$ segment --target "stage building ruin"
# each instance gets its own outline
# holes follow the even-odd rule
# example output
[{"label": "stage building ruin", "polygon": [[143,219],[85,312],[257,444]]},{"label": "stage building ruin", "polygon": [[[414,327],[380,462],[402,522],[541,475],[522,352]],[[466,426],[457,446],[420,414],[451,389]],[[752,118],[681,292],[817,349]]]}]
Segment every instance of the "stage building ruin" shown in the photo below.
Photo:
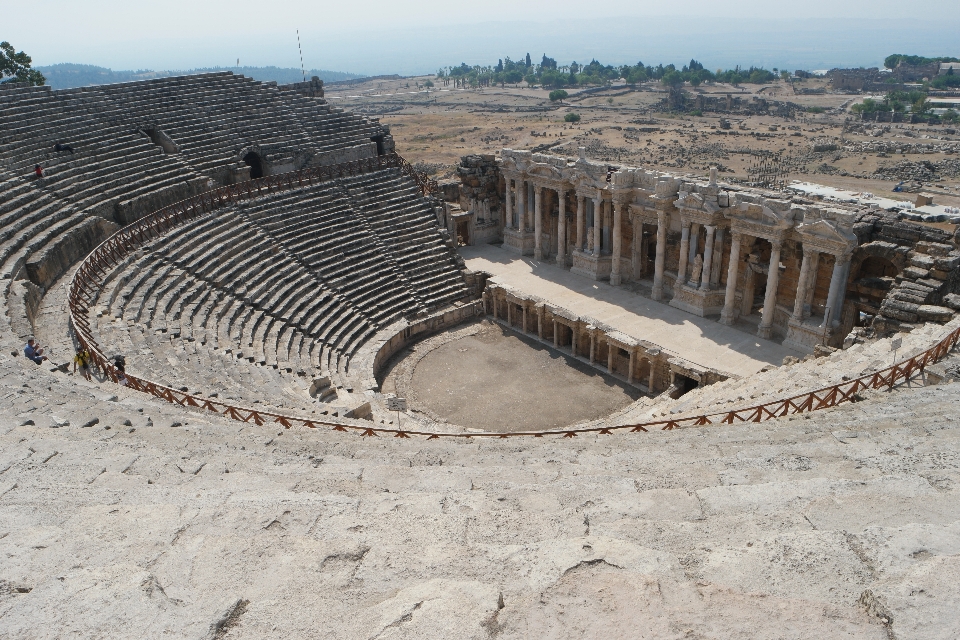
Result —
[{"label": "stage building ruin", "polygon": [[896,213],[800,197],[789,191],[775,192],[718,183],[716,169],[705,179],[590,161],[582,150],[576,159],[504,148],[500,156],[467,156],[461,168],[461,209],[455,224],[465,245],[501,241],[506,250],[555,263],[579,275],[619,286],[634,282],[648,287],[651,298],[701,317],[714,317],[722,324],[753,323],[759,338],[782,339],[785,346],[810,353],[818,344],[838,348],[853,328],[869,323],[884,330],[923,321],[944,321],[952,315],[950,294],[958,289],[955,268],[960,257],[948,232],[902,220]]}]

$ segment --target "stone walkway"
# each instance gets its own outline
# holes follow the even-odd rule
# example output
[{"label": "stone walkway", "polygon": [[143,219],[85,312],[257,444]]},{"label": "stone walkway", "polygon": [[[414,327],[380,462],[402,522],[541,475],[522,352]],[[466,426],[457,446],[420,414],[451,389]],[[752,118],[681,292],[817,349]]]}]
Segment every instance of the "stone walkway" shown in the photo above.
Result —
[{"label": "stone walkway", "polygon": [[608,283],[592,281],[548,263],[539,263],[528,256],[521,257],[494,245],[460,247],[460,252],[470,270],[491,272],[494,281],[540,297],[581,316],[589,316],[607,324],[632,337],[652,342],[697,364],[741,376],[753,374],[767,364],[780,365],[786,356],[800,356],[804,354],[709,319],[701,318],[643,297],[626,289],[611,287]]}]

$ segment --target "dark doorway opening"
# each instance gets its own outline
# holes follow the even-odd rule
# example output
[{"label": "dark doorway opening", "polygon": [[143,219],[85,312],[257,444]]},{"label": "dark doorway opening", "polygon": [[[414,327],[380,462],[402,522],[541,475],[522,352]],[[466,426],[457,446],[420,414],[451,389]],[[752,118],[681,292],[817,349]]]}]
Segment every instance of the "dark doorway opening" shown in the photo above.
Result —
[{"label": "dark doorway opening", "polygon": [[678,373],[674,373],[674,389],[670,396],[674,399],[678,398],[698,387],[699,383],[694,379]]},{"label": "dark doorway opening", "polygon": [[377,155],[380,156],[385,155],[384,135],[383,134],[371,137],[371,141],[375,142],[377,147]]},{"label": "dark doorway opening", "polygon": [[261,158],[256,152],[250,152],[243,157],[243,161],[250,167],[250,175],[251,179],[255,179],[263,177],[264,173]]},{"label": "dark doorway opening", "polygon": [[467,246],[470,244],[469,231],[469,220],[458,220],[456,224],[457,246]]},{"label": "dark doorway opening", "polygon": [[885,258],[876,256],[870,256],[863,261],[860,267],[859,274],[859,278],[885,278],[883,277],[895,278],[898,274],[898,270],[894,264],[889,260]]}]

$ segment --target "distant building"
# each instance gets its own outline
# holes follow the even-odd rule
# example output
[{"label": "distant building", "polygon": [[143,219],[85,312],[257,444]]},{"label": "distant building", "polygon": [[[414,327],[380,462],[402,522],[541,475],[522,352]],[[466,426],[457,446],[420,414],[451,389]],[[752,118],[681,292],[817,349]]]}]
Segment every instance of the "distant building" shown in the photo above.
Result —
[{"label": "distant building", "polygon": [[954,74],[960,74],[960,63],[956,62],[944,62],[940,63],[939,70],[939,75],[946,75],[948,71],[952,69]]}]

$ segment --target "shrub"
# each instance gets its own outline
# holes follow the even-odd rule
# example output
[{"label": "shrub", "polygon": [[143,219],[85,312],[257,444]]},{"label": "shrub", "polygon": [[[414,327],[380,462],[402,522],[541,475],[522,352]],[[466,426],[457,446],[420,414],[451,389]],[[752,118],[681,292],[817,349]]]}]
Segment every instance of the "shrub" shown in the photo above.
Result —
[{"label": "shrub", "polygon": [[551,102],[561,101],[569,96],[568,92],[562,89],[556,89],[558,90],[550,91],[549,98]]},{"label": "shrub", "polygon": [[569,112],[564,117],[564,121],[570,123],[575,123],[581,121],[581,117],[578,113]]},{"label": "shrub", "polygon": [[810,113],[824,113],[825,111],[826,110],[822,107],[816,106],[806,107],[806,111]]}]

